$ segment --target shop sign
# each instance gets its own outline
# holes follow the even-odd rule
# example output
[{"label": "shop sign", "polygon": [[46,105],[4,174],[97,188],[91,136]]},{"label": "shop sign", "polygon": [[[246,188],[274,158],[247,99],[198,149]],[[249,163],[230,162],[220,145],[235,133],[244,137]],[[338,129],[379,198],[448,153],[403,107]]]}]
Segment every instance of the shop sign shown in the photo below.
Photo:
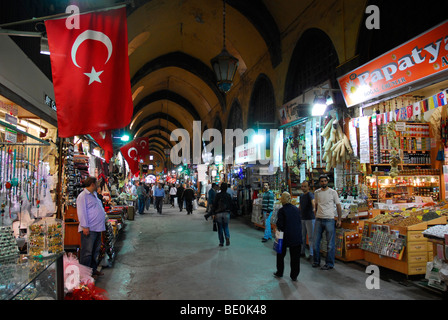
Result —
[{"label": "shop sign", "polygon": [[344,97],[347,107],[350,107],[393,92],[398,90],[398,89],[439,73],[444,72],[448,69],[448,21],[445,22],[412,39],[404,44],[382,55],[368,63],[339,78],[338,81]]},{"label": "shop sign", "polygon": [[5,138],[6,142],[13,143],[17,143],[17,132],[9,129],[7,128],[5,128]]},{"label": "shop sign", "polygon": [[258,149],[257,144],[249,142],[250,143],[245,144],[235,147],[235,164],[242,164],[246,163],[255,162],[257,159]]}]

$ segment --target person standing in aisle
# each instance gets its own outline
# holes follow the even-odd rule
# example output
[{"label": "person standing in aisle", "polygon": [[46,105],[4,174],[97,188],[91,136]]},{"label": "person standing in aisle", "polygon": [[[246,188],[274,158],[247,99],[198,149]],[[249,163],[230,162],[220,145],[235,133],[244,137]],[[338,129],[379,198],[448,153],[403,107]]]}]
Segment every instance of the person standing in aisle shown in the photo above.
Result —
[{"label": "person standing in aisle", "polygon": [[230,234],[229,229],[230,211],[232,204],[232,200],[230,196],[227,192],[227,183],[221,183],[220,192],[216,194],[215,199],[211,208],[211,214],[209,215],[214,215],[214,221],[216,221],[218,225],[218,233],[219,245],[221,248],[224,244],[224,236],[226,241],[226,246],[230,246]]},{"label": "person standing in aisle", "polygon": [[277,254],[276,259],[276,264],[277,270],[274,274],[275,277],[282,277],[284,270],[284,260],[286,253],[286,249],[289,248],[290,258],[290,277],[293,281],[297,281],[297,278],[300,272],[300,256],[302,240],[302,234],[301,236],[302,229],[300,213],[298,208],[291,204],[291,195],[287,192],[283,192],[281,198],[282,208],[279,209],[277,223],[276,223],[278,230],[284,233],[283,237],[282,252]]},{"label": "person standing in aisle", "polygon": [[169,191],[171,207],[172,209],[174,206],[174,198],[176,197],[177,193],[177,189],[173,183]]},{"label": "person standing in aisle", "polygon": [[300,209],[302,225],[302,248],[301,252],[303,257],[305,255],[306,245],[306,238],[308,234],[309,252],[309,259],[313,262],[313,248],[314,246],[313,239],[315,219],[315,215],[314,211],[315,205],[314,195],[309,190],[309,181],[302,181],[301,188],[303,192],[300,196],[299,209]]},{"label": "person standing in aisle", "polygon": [[145,183],[144,186],[147,194],[145,202],[145,208],[148,212],[150,206],[152,194],[150,185],[147,184],[149,183]]},{"label": "person standing in aisle", "polygon": [[177,193],[176,193],[178,201],[179,212],[182,212],[183,206],[183,201],[184,201],[182,196],[185,189],[185,185],[183,184],[181,184],[177,189]]},{"label": "person standing in aisle", "polygon": [[192,214],[193,208],[193,201],[195,198],[195,193],[191,186],[190,187],[190,183],[187,188],[184,191],[182,197],[184,201],[185,199],[187,214]]},{"label": "person standing in aisle", "polygon": [[153,205],[155,210],[156,208],[156,204],[155,197],[154,193],[155,195],[155,190],[157,186],[157,185],[158,184],[154,183],[151,188],[151,193],[153,197],[152,196],[153,200]]},{"label": "person standing in aisle", "polygon": [[159,214],[162,214],[163,202],[164,202],[165,192],[163,188],[161,183],[158,183],[158,184],[154,191],[155,201],[155,205],[156,209]]},{"label": "person standing in aisle", "polygon": [[94,177],[88,177],[84,182],[84,189],[78,196],[76,201],[78,218],[79,222],[78,232],[80,232],[81,238],[80,263],[85,266],[92,268],[93,275],[96,276],[103,275],[97,269],[98,262],[97,261],[101,245],[101,235],[104,230],[105,232],[105,220],[106,214],[102,205],[96,194],[95,190],[97,190],[97,179]]},{"label": "person standing in aisle", "polygon": [[212,187],[210,189],[208,193],[207,208],[206,212],[207,212],[204,216],[206,220],[212,215],[212,211],[213,203],[216,197],[216,191],[217,187],[216,183],[212,183]]},{"label": "person standing in aisle", "polygon": [[144,214],[146,198],[147,196],[146,190],[143,184],[143,182],[137,182],[138,184],[137,190],[138,204],[138,210],[140,215]]},{"label": "person standing in aisle", "polygon": [[265,222],[265,231],[264,235],[262,239],[262,242],[266,242],[272,238],[271,229],[271,218],[272,216],[275,199],[274,194],[269,188],[269,183],[265,182],[263,185],[265,192],[263,193],[262,200],[262,212],[263,218]]},{"label": "person standing in aisle", "polygon": [[[328,176],[322,174],[319,178],[319,183],[321,188],[315,191],[315,211],[316,215],[314,233],[314,262],[312,266],[316,268],[320,266],[320,244],[322,237],[322,232],[326,232],[327,247],[326,264],[320,268],[323,270],[329,270],[334,268],[335,260],[335,234],[336,232],[335,227],[340,227],[341,223],[342,209],[338,194],[334,189],[328,187]],[[338,219],[335,225],[335,206],[336,207]]]}]

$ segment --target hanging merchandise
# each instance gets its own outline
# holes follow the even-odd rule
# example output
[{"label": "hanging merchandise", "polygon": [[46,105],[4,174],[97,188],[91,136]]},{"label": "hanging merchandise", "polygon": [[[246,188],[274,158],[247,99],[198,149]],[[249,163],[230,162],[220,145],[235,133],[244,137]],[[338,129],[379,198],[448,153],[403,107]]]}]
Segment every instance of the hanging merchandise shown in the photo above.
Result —
[{"label": "hanging merchandise", "polygon": [[328,172],[339,164],[343,164],[352,152],[352,149],[349,141],[347,137],[343,132],[340,126],[338,121],[330,118],[323,131],[320,135],[325,138],[323,159],[326,163],[326,171]]},{"label": "hanging merchandise", "polygon": [[386,130],[388,141],[390,145],[391,149],[390,154],[390,160],[389,162],[391,166],[390,175],[393,178],[399,175],[398,165],[401,160],[399,154],[399,150],[398,152],[399,147],[398,138],[396,132],[396,121],[392,121],[387,124]]}]

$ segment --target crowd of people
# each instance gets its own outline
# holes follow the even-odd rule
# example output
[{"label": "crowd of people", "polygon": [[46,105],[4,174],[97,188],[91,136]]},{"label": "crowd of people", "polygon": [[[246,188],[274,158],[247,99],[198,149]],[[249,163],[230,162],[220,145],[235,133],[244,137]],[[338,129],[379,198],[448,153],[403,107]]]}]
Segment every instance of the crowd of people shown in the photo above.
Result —
[{"label": "crowd of people", "polygon": [[[301,185],[302,192],[298,206],[291,204],[291,195],[287,192],[283,192],[281,196],[282,207],[278,210],[276,225],[278,231],[283,233],[282,248],[277,252],[275,277],[282,277],[284,272],[284,260],[288,247],[290,254],[290,277],[295,282],[300,272],[300,257],[304,256],[308,236],[309,252],[309,257],[314,268],[320,267],[321,262],[320,249],[322,234],[326,232],[327,246],[327,251],[325,263],[320,269],[329,270],[334,268],[335,254],[335,242],[336,228],[341,226],[342,209],[337,192],[333,189],[328,187],[328,177],[324,175],[319,178],[320,187],[312,194],[308,181],[303,181]],[[78,196],[77,203],[82,246],[80,262],[92,268],[94,275],[101,275],[96,270],[96,265],[93,258],[99,249],[99,236],[104,229],[104,208],[97,192],[98,184],[96,178],[90,177],[84,182],[85,190]],[[130,186],[129,193],[138,197],[138,214],[144,214],[153,204],[158,213],[162,215],[162,207],[167,196],[172,208],[177,204],[180,212],[185,208],[188,215],[193,213],[193,201],[197,200],[198,194],[192,183],[182,184],[149,184],[137,181]],[[219,246],[230,245],[229,221],[231,214],[238,210],[236,191],[224,182],[219,185],[212,183],[207,193],[207,203],[205,219],[212,217],[217,227]],[[264,183],[262,198],[262,214],[265,221],[265,231],[261,242],[266,242],[272,239],[271,220],[275,199],[274,194],[270,189],[268,183]],[[335,207],[338,215],[335,222]]]}]

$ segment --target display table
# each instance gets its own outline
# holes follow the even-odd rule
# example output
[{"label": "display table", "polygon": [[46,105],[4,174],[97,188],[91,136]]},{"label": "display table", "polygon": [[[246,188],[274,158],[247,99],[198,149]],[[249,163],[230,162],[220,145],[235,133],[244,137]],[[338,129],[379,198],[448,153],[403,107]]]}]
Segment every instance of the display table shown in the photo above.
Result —
[{"label": "display table", "polygon": [[[446,224],[447,219],[446,215],[439,218],[405,227],[392,225],[382,224],[366,221],[364,225],[362,243],[361,247],[364,251],[364,260],[373,264],[387,268],[408,275],[420,275],[426,273],[426,263],[432,259],[433,251],[432,244],[423,236],[422,232],[427,229],[429,225]],[[396,239],[384,236],[393,231],[397,234]],[[385,230],[382,233],[381,229]]]},{"label": "display table", "polygon": [[44,259],[32,259],[25,256],[18,258],[17,263],[0,265],[0,300],[64,300],[64,294],[63,259],[63,254],[61,253]]}]

